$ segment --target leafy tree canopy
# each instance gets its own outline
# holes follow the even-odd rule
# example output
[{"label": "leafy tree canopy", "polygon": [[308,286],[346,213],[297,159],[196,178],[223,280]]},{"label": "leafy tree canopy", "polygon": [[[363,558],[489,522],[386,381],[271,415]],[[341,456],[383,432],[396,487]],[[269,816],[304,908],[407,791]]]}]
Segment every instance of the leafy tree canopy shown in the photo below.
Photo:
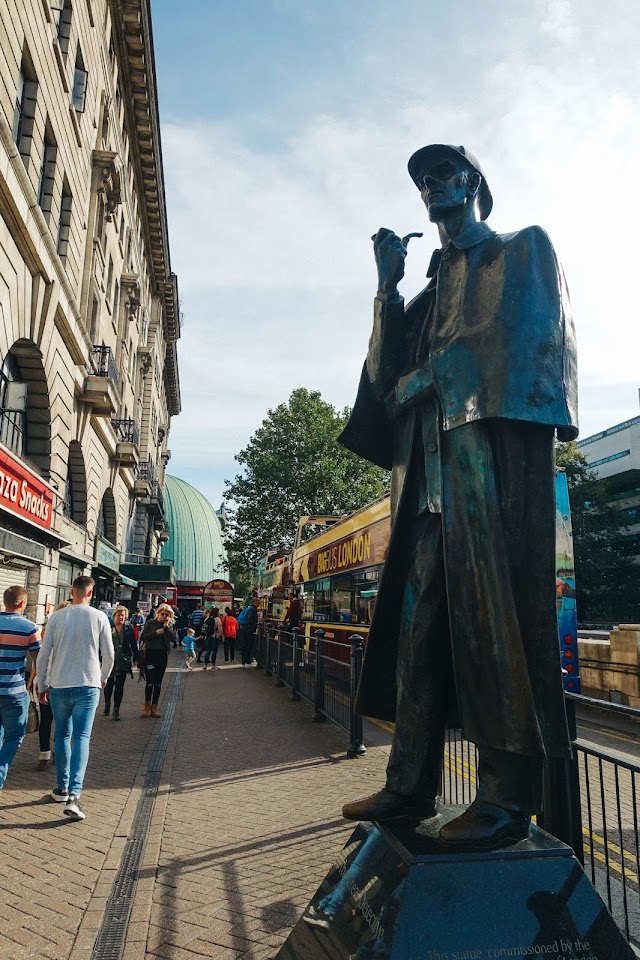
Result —
[{"label": "leafy tree canopy", "polygon": [[269,411],[261,426],[251,438],[246,448],[234,457],[243,469],[232,481],[226,481],[225,499],[229,505],[228,547],[236,560],[250,568],[269,550],[291,549],[299,517],[303,515],[341,515],[361,508],[383,493],[388,483],[387,472],[355,456],[336,442],[348,418],[349,408],[339,411],[322,399],[320,392],[300,388],[293,391],[288,401]]}]

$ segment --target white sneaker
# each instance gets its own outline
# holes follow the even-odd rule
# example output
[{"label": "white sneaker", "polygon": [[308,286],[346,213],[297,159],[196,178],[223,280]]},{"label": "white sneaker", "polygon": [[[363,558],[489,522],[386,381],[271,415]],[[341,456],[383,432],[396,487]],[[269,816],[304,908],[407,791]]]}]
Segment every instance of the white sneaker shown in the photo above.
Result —
[{"label": "white sneaker", "polygon": [[65,815],[72,819],[77,821],[84,820],[86,815],[79,805],[78,798],[73,794],[69,794],[68,800],[63,811]]},{"label": "white sneaker", "polygon": [[69,795],[67,790],[63,790],[56,787],[51,793],[51,797],[55,802],[62,803],[67,803],[69,799]]}]

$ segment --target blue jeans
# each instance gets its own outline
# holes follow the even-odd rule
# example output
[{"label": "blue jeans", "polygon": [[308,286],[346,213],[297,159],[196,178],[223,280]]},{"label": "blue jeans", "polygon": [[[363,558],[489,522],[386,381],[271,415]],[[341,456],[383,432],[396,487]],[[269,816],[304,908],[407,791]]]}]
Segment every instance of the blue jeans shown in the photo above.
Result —
[{"label": "blue jeans", "polygon": [[89,756],[90,737],[96,711],[100,698],[101,688],[83,686],[66,688],[51,688],[49,694],[55,725],[55,757],[58,788],[76,796],[80,796]]},{"label": "blue jeans", "polygon": [[28,713],[29,699],[26,693],[21,697],[17,698],[6,696],[0,696],[0,789],[2,789],[10,766],[25,735]]},{"label": "blue jeans", "polygon": [[220,639],[212,636],[206,637],[206,643],[205,664],[209,664],[210,662],[215,665]]}]

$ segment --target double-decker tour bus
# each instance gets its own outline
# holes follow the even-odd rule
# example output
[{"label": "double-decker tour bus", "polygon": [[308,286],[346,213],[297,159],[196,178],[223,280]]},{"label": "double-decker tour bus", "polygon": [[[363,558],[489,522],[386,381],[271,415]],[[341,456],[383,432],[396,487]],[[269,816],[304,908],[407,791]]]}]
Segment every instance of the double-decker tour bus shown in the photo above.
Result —
[{"label": "double-decker tour bus", "polygon": [[[302,601],[303,615],[302,629],[307,647],[313,648],[315,631],[322,628],[326,642],[344,646],[343,657],[334,647],[331,656],[348,659],[348,638],[357,632],[366,641],[377,594],[380,574],[390,540],[390,497],[386,495],[359,511],[344,517],[304,517],[300,519],[292,553],[269,553],[260,564],[258,582],[264,619],[274,627],[282,623],[290,597],[296,592]],[[556,473],[556,601],[565,690],[580,692],[572,532],[566,476],[563,470]],[[308,539],[304,540],[304,532],[310,527],[324,527]]]}]

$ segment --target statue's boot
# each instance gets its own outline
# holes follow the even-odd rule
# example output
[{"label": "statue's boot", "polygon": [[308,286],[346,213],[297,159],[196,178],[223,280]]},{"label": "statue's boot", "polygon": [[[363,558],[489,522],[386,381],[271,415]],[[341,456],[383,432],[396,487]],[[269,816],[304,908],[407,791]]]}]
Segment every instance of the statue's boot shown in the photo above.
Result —
[{"label": "statue's boot", "polygon": [[526,838],[529,833],[531,817],[510,811],[489,802],[475,800],[463,814],[443,826],[439,832],[440,841],[448,847],[463,850],[490,850],[508,846]]},{"label": "statue's boot", "polygon": [[436,814],[436,799],[432,798],[408,796],[395,793],[386,788],[364,799],[345,804],[342,809],[343,817],[350,820],[361,821],[382,821],[394,819],[426,819],[432,817]]},{"label": "statue's boot", "polygon": [[527,837],[532,816],[540,806],[542,783],[542,759],[484,748],[479,749],[478,777],[478,790],[475,800],[463,814],[443,825],[439,832],[440,841],[448,847],[463,850],[487,850],[496,849],[513,844]]}]

